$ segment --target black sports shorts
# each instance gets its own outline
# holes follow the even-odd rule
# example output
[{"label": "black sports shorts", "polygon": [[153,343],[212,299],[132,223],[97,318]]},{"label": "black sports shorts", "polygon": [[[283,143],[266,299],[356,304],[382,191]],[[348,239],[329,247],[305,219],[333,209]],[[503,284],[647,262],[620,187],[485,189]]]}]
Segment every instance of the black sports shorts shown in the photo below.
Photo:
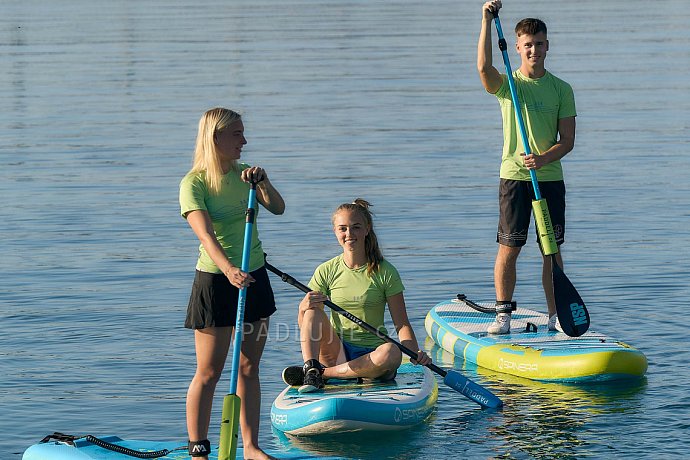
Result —
[{"label": "black sports shorts", "polygon": [[[203,329],[209,327],[235,327],[239,289],[232,285],[224,274],[206,273],[197,270],[195,276],[189,301],[185,323],[185,327],[191,329]],[[266,269],[263,267],[250,273],[255,280],[247,289],[247,295],[245,304],[244,323],[252,323],[270,316],[277,310],[273,293]]]},{"label": "black sports shorts", "polygon": [[[499,187],[499,204],[500,212],[497,236],[497,242],[503,245],[513,247],[520,247],[526,244],[529,227],[532,216],[532,201],[535,197],[531,181],[524,181],[501,179]],[[563,181],[550,181],[546,182],[539,182],[539,187],[542,198],[547,202],[557,244],[561,245],[564,241],[565,229],[565,199],[566,189]]]}]

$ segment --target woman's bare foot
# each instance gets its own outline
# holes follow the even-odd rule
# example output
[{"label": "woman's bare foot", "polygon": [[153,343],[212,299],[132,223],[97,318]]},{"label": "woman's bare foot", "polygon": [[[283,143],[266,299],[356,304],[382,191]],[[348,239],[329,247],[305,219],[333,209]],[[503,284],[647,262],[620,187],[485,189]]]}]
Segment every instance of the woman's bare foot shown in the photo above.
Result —
[{"label": "woman's bare foot", "polygon": [[261,448],[257,447],[246,447],[246,445],[243,449],[244,459],[247,460],[277,460],[276,458],[269,455],[264,452]]}]

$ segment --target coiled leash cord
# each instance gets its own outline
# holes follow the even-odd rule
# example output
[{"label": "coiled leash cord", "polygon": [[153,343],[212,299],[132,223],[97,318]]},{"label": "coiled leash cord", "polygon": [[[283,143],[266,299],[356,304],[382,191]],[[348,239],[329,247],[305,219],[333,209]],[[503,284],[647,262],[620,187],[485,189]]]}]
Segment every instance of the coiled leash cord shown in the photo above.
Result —
[{"label": "coiled leash cord", "polygon": [[132,457],[146,459],[153,459],[163,457],[175,451],[182,450],[187,450],[187,446],[182,446],[171,450],[165,449],[155,451],[145,452],[132,449],[109,442],[91,435],[81,436],[75,436],[56,432],[41,439],[41,443],[49,442],[51,439],[74,446],[76,440],[83,439],[102,448]]}]

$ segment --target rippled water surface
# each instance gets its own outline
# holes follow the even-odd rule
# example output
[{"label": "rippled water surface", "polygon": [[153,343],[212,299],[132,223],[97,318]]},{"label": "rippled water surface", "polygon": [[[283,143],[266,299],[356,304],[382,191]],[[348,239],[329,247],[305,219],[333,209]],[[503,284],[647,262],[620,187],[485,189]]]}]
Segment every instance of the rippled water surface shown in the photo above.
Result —
[{"label": "rippled water surface", "polygon": [[[496,185],[501,142],[500,115],[496,100],[482,91],[475,68],[481,2],[212,0],[168,1],[4,0],[0,6],[0,316],[0,453],[1,458],[15,458],[48,433],[109,434],[142,439],[185,439],[184,397],[194,366],[192,335],[182,325],[196,257],[196,238],[178,214],[177,186],[190,164],[197,122],[202,112],[218,104],[243,111],[249,142],[243,154],[246,161],[264,166],[289,205],[284,216],[260,215],[261,236],[272,263],[306,283],[314,267],[340,250],[330,231],[330,214],[335,205],[361,195],[373,203],[382,250],[403,274],[410,317],[419,337],[424,338],[423,319],[430,306],[461,291],[476,297],[491,298],[496,216]],[[569,202],[565,270],[587,302],[595,329],[639,347],[649,358],[648,376],[636,383],[589,386],[543,384],[492,373],[445,355],[427,340],[426,346],[441,365],[455,367],[493,390],[507,402],[503,412],[485,412],[440,382],[439,405],[429,422],[405,434],[290,441],[272,432],[267,415],[271,402],[282,388],[279,375],[284,365],[301,359],[293,322],[300,293],[274,278],[279,307],[262,364],[263,408],[262,443],[270,448],[298,447],[361,458],[679,458],[687,453],[689,421],[687,316],[690,203],[690,82],[690,16],[685,2],[599,1],[557,2],[530,0],[507,4],[501,16],[506,31],[522,16],[541,16],[550,27],[548,68],[574,85],[578,108],[577,148],[564,160]],[[519,261],[518,301],[541,308],[539,254],[531,241]],[[228,384],[221,381],[219,399]]]}]

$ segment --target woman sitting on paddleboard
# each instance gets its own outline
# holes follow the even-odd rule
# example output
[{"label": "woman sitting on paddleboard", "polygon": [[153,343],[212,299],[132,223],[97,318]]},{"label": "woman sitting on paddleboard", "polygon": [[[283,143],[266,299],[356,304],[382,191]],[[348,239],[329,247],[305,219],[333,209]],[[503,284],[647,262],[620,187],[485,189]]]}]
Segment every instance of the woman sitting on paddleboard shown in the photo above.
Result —
[{"label": "woman sitting on paddleboard", "polygon": [[396,345],[386,342],[335,312],[331,314],[330,322],[324,310],[324,301],[329,299],[355,316],[386,334],[384,323],[384,310],[387,305],[401,344],[412,350],[418,350],[418,364],[427,365],[432,361],[420,348],[408,318],[403,295],[404,286],[395,267],[382,257],[374,230],[368,201],[357,199],[352,203],[341,204],[332,216],[333,230],[344,253],[318,266],[309,283],[309,287],[312,291],[305,295],[299,306],[298,319],[304,365],[288,367],[283,372],[283,380],[289,385],[300,385],[299,392],[315,391],[324,387],[324,381],[330,378],[347,379],[363,378],[388,380],[394,378],[402,360],[402,353]]}]

